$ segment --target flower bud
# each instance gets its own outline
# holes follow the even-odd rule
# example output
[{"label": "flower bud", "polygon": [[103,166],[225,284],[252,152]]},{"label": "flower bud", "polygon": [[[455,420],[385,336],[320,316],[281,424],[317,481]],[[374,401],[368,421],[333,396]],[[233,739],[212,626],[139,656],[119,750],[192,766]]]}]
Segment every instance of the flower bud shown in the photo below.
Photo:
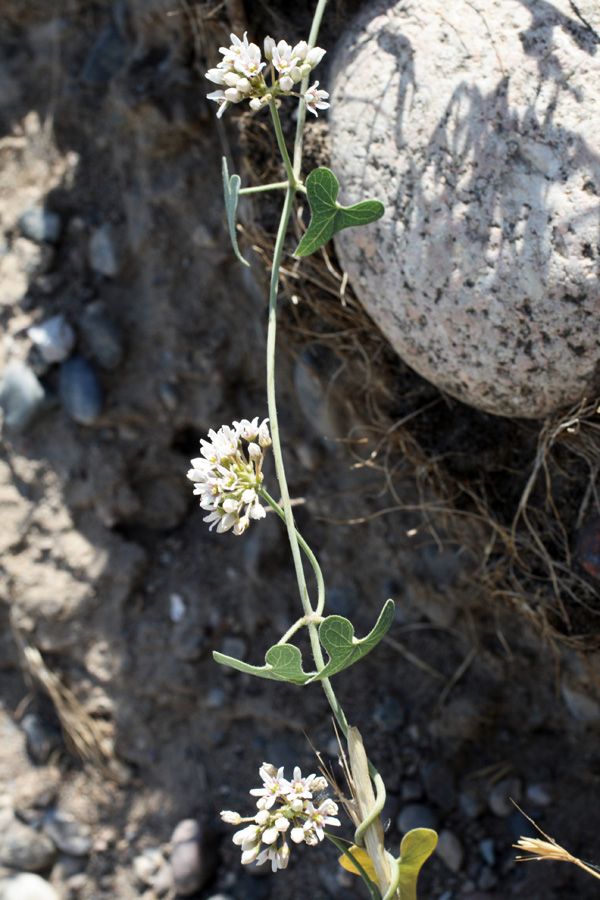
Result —
[{"label": "flower bud", "polygon": [[242,819],[241,815],[233,811],[225,810],[220,813],[221,820],[228,824],[236,825],[241,823]]},{"label": "flower bud", "polygon": [[288,75],[284,75],[279,79],[279,83],[281,90],[286,92],[292,90],[294,85],[293,79]]},{"label": "flower bud", "polygon": [[289,73],[290,77],[294,83],[300,82],[303,76],[301,70],[298,66],[294,66]]},{"label": "flower bud", "polygon": [[268,447],[272,444],[272,440],[269,432],[268,425],[268,419],[265,419],[261,424],[259,428],[258,437],[259,445],[264,448]]},{"label": "flower bud", "polygon": [[293,47],[292,54],[293,57],[298,57],[298,59],[302,61],[305,59],[308,52],[308,45],[306,41],[301,41]]},{"label": "flower bud", "polygon": [[237,85],[240,80],[240,76],[237,72],[231,71],[226,73],[225,74],[222,83],[227,85],[228,87],[232,87],[237,88]]},{"label": "flower bud", "polygon": [[237,90],[245,94],[252,90],[252,87],[250,82],[247,78],[243,77],[238,79],[238,81],[236,86]]},{"label": "flower bud", "polygon": [[267,775],[274,779],[276,775],[277,777],[278,769],[274,766],[264,761],[260,769],[264,769]]},{"label": "flower bud", "polygon": [[243,99],[243,95],[234,87],[229,87],[224,93],[225,99],[232,103],[238,103]]},{"label": "flower bud", "polygon": [[206,72],[205,77],[209,80],[217,84],[223,84],[227,83],[225,79],[226,73],[222,69],[218,68],[211,68]]},{"label": "flower bud", "polygon": [[305,833],[303,827],[294,827],[290,833],[291,840],[295,843],[300,843],[304,841],[305,837]]},{"label": "flower bud", "polygon": [[[254,110],[258,110],[262,108],[263,102],[262,98],[255,97],[250,100],[249,105]],[[255,445],[250,445],[250,450]],[[252,457],[252,452],[251,455]]]},{"label": "flower bud", "polygon": [[310,64],[314,68],[322,59],[326,52],[324,49],[317,47],[313,47],[306,56],[306,62]]},{"label": "flower bud", "polygon": [[264,55],[267,60],[272,60],[273,49],[276,45],[275,40],[268,35],[264,40]]}]

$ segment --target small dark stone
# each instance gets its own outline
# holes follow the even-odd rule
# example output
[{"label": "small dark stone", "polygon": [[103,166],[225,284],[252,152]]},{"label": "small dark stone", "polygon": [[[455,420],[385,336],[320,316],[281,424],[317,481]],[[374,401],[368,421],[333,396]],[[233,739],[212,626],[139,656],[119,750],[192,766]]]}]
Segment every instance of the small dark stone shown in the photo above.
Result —
[{"label": "small dark stone", "polygon": [[79,323],[79,327],[94,360],[104,369],[112,371],[118,368],[122,361],[124,354],[124,340],[122,331],[118,324],[105,313],[103,306],[100,302],[93,302],[86,307]]},{"label": "small dark stone", "polygon": [[61,746],[62,740],[60,731],[36,714],[25,715],[20,724],[22,729],[26,736],[28,753],[36,763],[44,764],[54,750]]},{"label": "small dark stone", "polygon": [[93,424],[101,414],[103,403],[103,394],[97,377],[93,368],[87,360],[80,356],[74,356],[62,364],[60,368],[59,385],[59,393],[60,399],[68,415],[75,421],[81,424]]},{"label": "small dark stone", "polygon": [[431,808],[424,804],[418,804],[407,804],[401,811],[396,822],[399,833],[404,834],[415,828],[426,828],[435,829],[437,826],[437,817]]},{"label": "small dark stone", "polygon": [[373,720],[382,730],[390,734],[399,732],[405,721],[405,711],[404,707],[398,700],[393,697],[387,697],[381,705],[377,708],[373,714]]},{"label": "small dark stone", "polygon": [[453,770],[449,765],[442,761],[436,761],[422,765],[420,771],[421,776],[424,786],[426,795],[429,801],[433,803],[445,814],[455,807],[457,800],[457,795]]}]

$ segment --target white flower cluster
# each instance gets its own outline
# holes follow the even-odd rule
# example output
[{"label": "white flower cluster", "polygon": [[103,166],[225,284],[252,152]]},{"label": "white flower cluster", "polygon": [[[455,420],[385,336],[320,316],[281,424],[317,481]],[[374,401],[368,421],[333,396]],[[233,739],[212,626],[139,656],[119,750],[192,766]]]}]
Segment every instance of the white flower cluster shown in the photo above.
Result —
[{"label": "white flower cluster", "polygon": [[[255,43],[249,43],[246,32],[242,40],[231,33],[232,43],[229,48],[220,48],[223,59],[217,66],[206,73],[207,78],[223,88],[207,95],[209,99],[216,101],[220,105],[216,116],[220,117],[229,105],[248,99],[252,109],[257,110],[278,94],[293,94],[293,87],[309,74],[322,59],[326,51],[318,47],[310,48],[304,40],[293,46],[282,40],[276,43],[273,38],[267,37],[264,42],[264,54],[267,61],[271,84],[267,85],[263,72],[267,62],[262,60],[260,48]],[[307,110],[318,116],[317,110],[329,108],[327,91],[319,90],[317,81],[304,94]]]},{"label": "white flower cluster", "polygon": [[[251,421],[245,419],[230,426],[222,426],[218,432],[209,430],[209,441],[202,439],[200,443],[202,457],[191,460],[192,469],[188,471],[187,477],[195,483],[194,494],[200,495],[200,506],[210,512],[203,521],[210,523],[210,531],[216,524],[218,532],[225,532],[232,528],[236,535],[242,534],[248,526],[250,519],[259,519],[265,517],[265,509],[260,505],[258,493],[264,478],[262,467],[266,450],[272,443],[266,418],[259,426],[257,417]],[[247,442],[247,456],[244,450],[242,439]]]},{"label": "white flower cluster", "polygon": [[250,794],[259,798],[257,802],[258,812],[254,817],[242,818],[237,812],[221,811],[221,818],[227,823],[236,825],[245,822],[253,823],[234,834],[232,841],[242,849],[242,865],[256,861],[258,866],[270,860],[273,872],[287,867],[290,851],[286,838],[288,834],[292,842],[313,845],[324,839],[324,825],[340,826],[340,821],[336,817],[338,810],[337,804],[331,799],[324,799],[317,808],[313,803],[313,794],[325,789],[328,783],[324,777],[312,774],[303,779],[300,768],[295,766],[292,781],[283,778],[284,767],[278,769],[264,762],[259,772],[264,787],[250,790]]}]

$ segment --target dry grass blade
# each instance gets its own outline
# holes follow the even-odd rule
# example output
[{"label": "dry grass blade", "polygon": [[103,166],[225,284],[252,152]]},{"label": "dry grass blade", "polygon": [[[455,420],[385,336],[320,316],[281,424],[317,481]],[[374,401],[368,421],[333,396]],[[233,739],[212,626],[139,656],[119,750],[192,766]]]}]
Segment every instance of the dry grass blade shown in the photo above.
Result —
[{"label": "dry grass blade", "polygon": [[532,855],[515,857],[517,861],[538,861],[549,860],[569,862],[579,867],[597,879],[600,879],[600,870],[585,863],[560,846],[554,839],[550,837],[525,813],[515,804],[516,808],[529,820],[545,839],[522,837],[512,847]]},{"label": "dry grass blade", "polygon": [[45,662],[39,650],[28,642],[18,629],[14,627],[13,631],[27,672],[46,692],[53,702],[65,736],[65,741],[81,759],[94,765],[104,776],[121,785],[126,784],[129,780],[129,776],[125,768],[114,755],[111,743],[98,724],[86,711],[74,695],[50,669]]}]

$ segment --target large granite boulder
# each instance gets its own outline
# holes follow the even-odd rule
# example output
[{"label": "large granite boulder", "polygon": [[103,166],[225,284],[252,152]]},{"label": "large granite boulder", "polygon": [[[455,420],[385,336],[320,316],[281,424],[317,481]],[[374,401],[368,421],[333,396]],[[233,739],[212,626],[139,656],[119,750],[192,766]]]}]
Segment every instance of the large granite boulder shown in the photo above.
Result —
[{"label": "large granite boulder", "polygon": [[366,228],[343,231],[337,237],[337,250],[361,301],[400,355],[413,368],[446,392],[489,413],[539,418],[600,391],[600,4],[595,0],[450,0],[404,0],[394,3],[376,2],[352,25],[337,50],[331,89],[332,166],[341,183],[340,203],[351,203],[370,196],[386,203],[385,217]]}]

